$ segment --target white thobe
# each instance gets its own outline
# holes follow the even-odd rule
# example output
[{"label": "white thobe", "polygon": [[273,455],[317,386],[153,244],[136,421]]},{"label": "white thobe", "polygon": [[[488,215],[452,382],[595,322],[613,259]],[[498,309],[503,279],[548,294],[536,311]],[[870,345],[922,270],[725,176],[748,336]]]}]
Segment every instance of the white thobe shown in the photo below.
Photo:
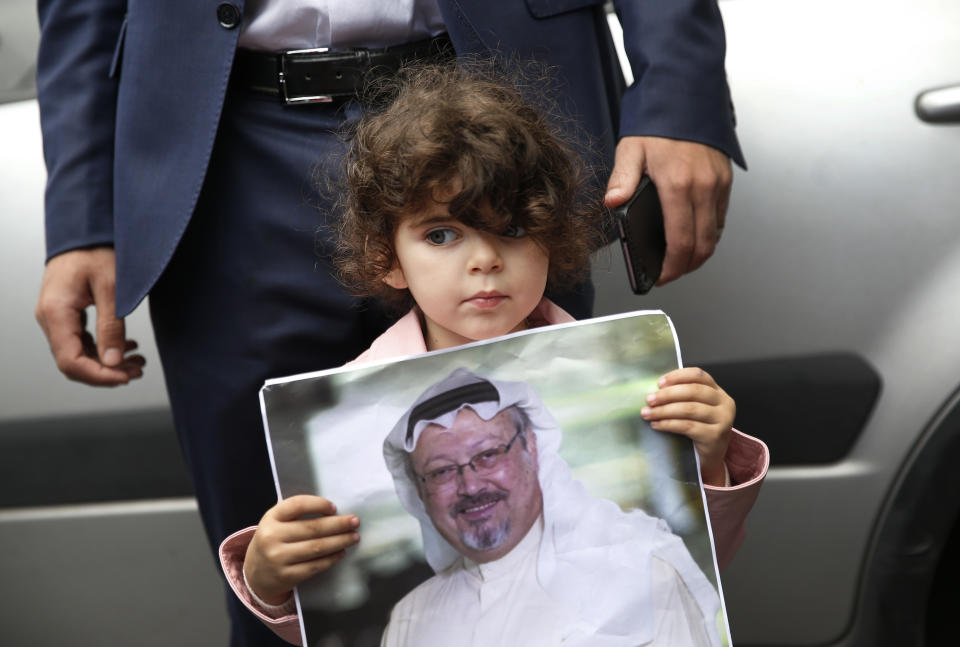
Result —
[{"label": "white thobe", "polygon": [[[576,610],[551,598],[539,583],[536,572],[538,552],[542,535],[542,519],[509,554],[496,561],[478,564],[464,558],[449,569],[432,577],[405,596],[394,608],[382,640],[382,647],[492,647],[545,647],[557,645],[568,647],[625,647],[622,637],[597,635],[594,628],[581,620]],[[651,583],[657,607],[654,612],[655,639],[645,644],[654,647],[705,647],[710,644],[705,632],[715,631],[713,619],[705,620],[696,602],[676,570],[666,562],[654,556]]]}]

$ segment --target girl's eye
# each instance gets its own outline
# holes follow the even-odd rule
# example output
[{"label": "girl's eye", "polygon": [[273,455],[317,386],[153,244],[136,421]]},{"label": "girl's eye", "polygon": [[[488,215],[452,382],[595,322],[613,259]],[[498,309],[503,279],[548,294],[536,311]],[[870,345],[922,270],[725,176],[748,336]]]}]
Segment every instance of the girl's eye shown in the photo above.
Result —
[{"label": "girl's eye", "polygon": [[515,224],[511,223],[502,234],[502,236],[514,238],[517,238],[525,236],[527,232],[522,226]]},{"label": "girl's eye", "polygon": [[425,238],[428,242],[434,245],[443,245],[452,242],[457,238],[457,234],[453,229],[447,228],[437,228],[426,233]]}]

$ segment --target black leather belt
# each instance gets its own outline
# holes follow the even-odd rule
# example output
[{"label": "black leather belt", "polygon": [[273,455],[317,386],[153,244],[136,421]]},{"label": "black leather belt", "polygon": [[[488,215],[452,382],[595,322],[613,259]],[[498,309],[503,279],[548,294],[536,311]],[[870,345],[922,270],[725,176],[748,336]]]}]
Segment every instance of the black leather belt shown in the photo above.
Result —
[{"label": "black leather belt", "polygon": [[433,38],[381,49],[366,49],[362,48],[333,50],[321,49],[289,51],[282,53],[271,53],[242,49],[237,50],[230,83],[249,90],[279,97],[285,104],[325,103],[356,96],[365,81],[369,80],[368,74],[393,73],[403,64],[414,60],[439,61],[454,58],[453,48],[448,36],[443,34]]}]

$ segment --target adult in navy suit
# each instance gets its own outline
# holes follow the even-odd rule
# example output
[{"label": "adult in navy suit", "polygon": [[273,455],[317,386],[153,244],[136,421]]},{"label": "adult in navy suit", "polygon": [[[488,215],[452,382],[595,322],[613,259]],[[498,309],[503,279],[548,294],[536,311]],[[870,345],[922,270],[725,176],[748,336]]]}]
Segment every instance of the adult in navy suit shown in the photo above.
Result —
[{"label": "adult in navy suit", "polygon": [[[353,102],[285,107],[276,99],[230,87],[231,70],[244,17],[244,0],[224,3],[214,0],[40,0],[41,42],[38,69],[38,93],[49,177],[46,198],[48,262],[36,311],[59,367],[69,378],[97,385],[119,385],[141,376],[143,361],[124,334],[123,319],[147,294],[178,433],[190,469],[209,538],[214,547],[230,532],[254,523],[276,501],[255,396],[264,379],[341,364],[360,353],[385,324],[374,308],[363,308],[330,277],[328,239],[314,234],[327,216],[310,174],[317,162],[335,158],[340,146],[333,132],[359,108]],[[617,3],[636,83],[624,91],[600,0],[436,0],[457,54],[500,52],[538,59],[556,67],[565,109],[600,143],[601,155],[616,160],[606,198],[610,207],[625,201],[645,169],[657,184],[666,212],[669,248],[662,283],[700,266],[712,252],[722,227],[731,180],[730,158],[742,164],[723,67],[724,37],[716,0],[649,0]],[[274,638],[241,608],[232,610],[235,644],[267,644]],[[560,301],[578,318],[590,313],[588,290]],[[96,305],[95,336],[84,333],[83,309]]]}]

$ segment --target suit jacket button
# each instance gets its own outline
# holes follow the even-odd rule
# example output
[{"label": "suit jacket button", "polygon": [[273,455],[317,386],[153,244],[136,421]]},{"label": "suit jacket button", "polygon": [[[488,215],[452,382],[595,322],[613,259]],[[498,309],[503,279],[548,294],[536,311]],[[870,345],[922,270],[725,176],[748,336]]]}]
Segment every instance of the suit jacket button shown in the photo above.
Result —
[{"label": "suit jacket button", "polygon": [[217,8],[217,17],[220,25],[226,29],[232,29],[238,26],[241,18],[239,10],[233,4],[227,3],[221,3]]}]

